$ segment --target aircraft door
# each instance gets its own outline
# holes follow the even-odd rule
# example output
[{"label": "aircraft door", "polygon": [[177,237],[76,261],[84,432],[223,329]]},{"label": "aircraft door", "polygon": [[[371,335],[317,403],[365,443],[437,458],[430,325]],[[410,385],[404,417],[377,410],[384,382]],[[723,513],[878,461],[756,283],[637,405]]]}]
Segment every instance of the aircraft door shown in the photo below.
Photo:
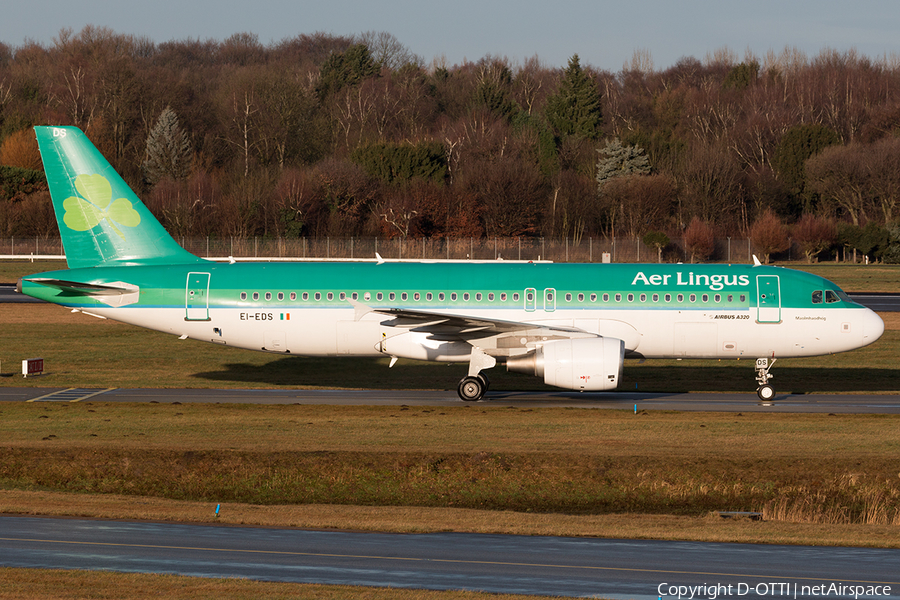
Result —
[{"label": "aircraft door", "polygon": [[779,275],[757,275],[757,294],[758,308],[757,323],[781,323],[780,284]]},{"label": "aircraft door", "polygon": [[524,292],[524,309],[528,312],[532,312],[536,310],[536,288],[527,288]]},{"label": "aircraft door", "polygon": [[185,321],[209,321],[209,293],[210,273],[189,272],[187,277],[186,288],[185,306],[186,310]]},{"label": "aircraft door", "polygon": [[553,288],[546,288],[544,291],[544,310],[547,312],[551,312],[555,311],[556,305],[556,290]]}]

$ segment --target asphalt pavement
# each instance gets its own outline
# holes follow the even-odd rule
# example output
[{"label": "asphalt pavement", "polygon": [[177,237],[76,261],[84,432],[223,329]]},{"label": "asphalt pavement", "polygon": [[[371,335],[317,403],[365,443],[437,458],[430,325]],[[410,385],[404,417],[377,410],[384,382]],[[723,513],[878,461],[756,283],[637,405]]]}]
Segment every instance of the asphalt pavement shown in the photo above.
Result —
[{"label": "asphalt pavement", "polygon": [[[452,533],[396,534],[48,518],[0,516],[0,565],[8,567],[103,570],[137,573],[163,573],[205,577],[239,577],[257,580],[442,590],[457,589],[498,593],[655,600],[730,598],[846,600],[862,598],[900,599],[900,549],[791,546]],[[821,593],[832,587],[837,593]]]}]

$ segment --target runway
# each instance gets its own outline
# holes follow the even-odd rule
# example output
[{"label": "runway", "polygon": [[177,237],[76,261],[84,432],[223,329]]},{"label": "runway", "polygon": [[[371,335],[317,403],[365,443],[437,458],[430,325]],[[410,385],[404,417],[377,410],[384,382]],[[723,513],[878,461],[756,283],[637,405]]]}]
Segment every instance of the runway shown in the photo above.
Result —
[{"label": "runway", "polygon": [[578,408],[627,410],[667,410],[686,411],[873,414],[900,414],[900,395],[822,394],[780,394],[768,403],[761,402],[755,393],[647,393],[625,392],[583,393],[563,391],[541,392],[489,392],[481,402],[463,403],[453,391],[363,390],[331,390],[143,389],[35,388],[0,387],[0,401],[41,402],[149,402],[282,404],[453,406],[513,406],[521,408],[571,407]]},{"label": "runway", "polygon": [[[707,591],[694,596],[708,599],[710,586],[720,586],[718,597],[763,597],[820,598],[827,594],[813,593],[813,586],[844,585],[871,590],[866,596],[900,600],[900,550],[573,538],[449,533],[423,534],[388,534],[88,520],[0,516],[0,565],[10,567],[79,569],[215,577],[242,577],[258,580],[443,590],[456,589],[492,592],[643,600],[677,598],[678,586],[706,586]],[[854,597],[852,592],[829,595],[837,599]]]}]

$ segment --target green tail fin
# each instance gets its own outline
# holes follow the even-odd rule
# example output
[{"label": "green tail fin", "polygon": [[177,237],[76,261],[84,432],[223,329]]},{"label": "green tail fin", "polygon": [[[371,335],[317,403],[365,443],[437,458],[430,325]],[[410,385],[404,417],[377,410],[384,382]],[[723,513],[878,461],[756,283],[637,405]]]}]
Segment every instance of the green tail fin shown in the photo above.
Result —
[{"label": "green tail fin", "polygon": [[134,264],[164,264],[197,262],[201,260],[184,250],[166,231],[80,129],[73,127],[50,127],[38,126],[35,131],[69,268]]}]

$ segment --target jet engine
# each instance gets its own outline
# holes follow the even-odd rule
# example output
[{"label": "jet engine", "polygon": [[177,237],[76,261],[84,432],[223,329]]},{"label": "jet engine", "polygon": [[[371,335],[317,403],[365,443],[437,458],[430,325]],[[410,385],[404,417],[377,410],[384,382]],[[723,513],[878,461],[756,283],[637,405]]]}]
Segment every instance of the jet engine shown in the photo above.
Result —
[{"label": "jet engine", "polygon": [[507,370],[542,377],[546,384],[566,389],[585,391],[597,391],[612,390],[617,387],[622,375],[624,356],[624,341],[616,338],[601,337],[560,340],[547,343],[535,351],[525,355],[507,358]]}]

